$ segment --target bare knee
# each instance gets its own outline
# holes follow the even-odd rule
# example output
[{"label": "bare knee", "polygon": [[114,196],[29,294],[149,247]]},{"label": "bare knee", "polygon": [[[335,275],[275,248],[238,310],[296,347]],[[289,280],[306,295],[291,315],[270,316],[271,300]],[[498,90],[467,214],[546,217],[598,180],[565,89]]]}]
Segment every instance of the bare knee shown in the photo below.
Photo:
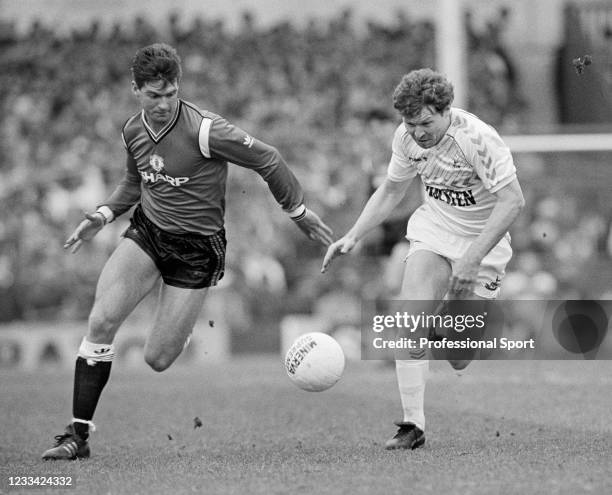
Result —
[{"label": "bare knee", "polygon": [[112,316],[104,314],[94,308],[89,317],[89,338],[96,342],[103,342],[108,343],[112,342],[121,323],[121,322],[113,318]]},{"label": "bare knee", "polygon": [[177,356],[171,356],[166,353],[147,350],[145,350],[145,354],[144,358],[146,363],[156,372],[161,372],[169,368],[175,360]]}]

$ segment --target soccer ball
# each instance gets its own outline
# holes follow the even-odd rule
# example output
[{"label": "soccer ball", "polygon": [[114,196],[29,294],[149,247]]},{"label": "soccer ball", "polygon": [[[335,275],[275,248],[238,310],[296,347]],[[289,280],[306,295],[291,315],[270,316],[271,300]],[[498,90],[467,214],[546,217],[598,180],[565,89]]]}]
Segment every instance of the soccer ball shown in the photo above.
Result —
[{"label": "soccer ball", "polygon": [[285,358],[285,369],[292,382],[301,389],[308,391],[321,391],[331,388],[341,377],[345,364],[345,357],[341,347],[335,339],[325,333],[313,332],[299,336],[287,352]]}]

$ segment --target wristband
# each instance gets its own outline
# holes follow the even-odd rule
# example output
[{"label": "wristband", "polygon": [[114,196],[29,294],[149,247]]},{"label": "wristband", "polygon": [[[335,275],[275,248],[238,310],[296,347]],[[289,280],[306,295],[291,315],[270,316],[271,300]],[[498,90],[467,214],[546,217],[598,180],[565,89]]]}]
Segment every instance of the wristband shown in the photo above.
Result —
[{"label": "wristband", "polygon": [[104,220],[104,224],[110,223],[114,219],[114,215],[112,211],[108,206],[104,205],[99,207],[96,211],[96,213],[101,214]]},{"label": "wristband", "polygon": [[289,212],[288,214],[291,219],[295,221],[300,220],[305,217],[306,213],[306,208],[304,204],[301,204],[301,205],[294,209]]}]

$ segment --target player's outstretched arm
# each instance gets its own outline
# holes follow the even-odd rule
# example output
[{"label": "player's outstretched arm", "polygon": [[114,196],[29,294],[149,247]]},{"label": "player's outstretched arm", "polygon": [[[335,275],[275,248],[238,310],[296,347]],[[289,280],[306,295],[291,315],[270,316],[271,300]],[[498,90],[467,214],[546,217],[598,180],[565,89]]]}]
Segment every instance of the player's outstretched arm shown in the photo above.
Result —
[{"label": "player's outstretched arm", "polygon": [[78,251],[84,241],[89,241],[103,228],[106,223],[106,219],[103,214],[99,212],[92,213],[94,214],[85,213],[85,218],[77,227],[64,243],[64,249],[72,248],[70,252],[74,253]]},{"label": "player's outstretched arm", "polygon": [[305,235],[312,240],[319,242],[325,246],[329,246],[333,240],[332,236],[333,232],[331,228],[324,223],[316,213],[304,207],[304,212],[298,217],[293,219],[296,224]]},{"label": "player's outstretched arm", "polygon": [[482,232],[474,241],[462,257],[454,264],[453,273],[449,282],[449,292],[459,298],[464,297],[472,293],[482,260],[501,239],[509,229],[523,209],[525,202],[520,184],[516,178],[514,180],[495,193],[497,201]]},{"label": "player's outstretched arm", "polygon": [[329,247],[322,265],[321,272],[325,273],[334,258],[347,253],[351,251],[359,240],[363,238],[367,233],[384,221],[405,195],[412,179],[400,182],[393,181],[388,178],[386,178],[369,199],[359,217],[351,229],[344,236]]}]

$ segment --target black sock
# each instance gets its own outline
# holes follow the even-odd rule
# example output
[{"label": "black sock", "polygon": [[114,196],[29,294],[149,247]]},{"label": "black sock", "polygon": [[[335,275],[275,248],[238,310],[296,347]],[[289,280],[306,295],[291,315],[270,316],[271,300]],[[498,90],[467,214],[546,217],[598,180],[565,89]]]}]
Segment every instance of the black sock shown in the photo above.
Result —
[{"label": "black sock", "polygon": [[[86,359],[81,357],[77,357],[75,369],[73,399],[73,417],[79,419],[89,421],[92,419],[99,399],[103,389],[109,379],[112,361],[96,361],[93,365],[89,365]],[[89,424],[74,422],[75,432],[85,440],[88,436]]]}]

